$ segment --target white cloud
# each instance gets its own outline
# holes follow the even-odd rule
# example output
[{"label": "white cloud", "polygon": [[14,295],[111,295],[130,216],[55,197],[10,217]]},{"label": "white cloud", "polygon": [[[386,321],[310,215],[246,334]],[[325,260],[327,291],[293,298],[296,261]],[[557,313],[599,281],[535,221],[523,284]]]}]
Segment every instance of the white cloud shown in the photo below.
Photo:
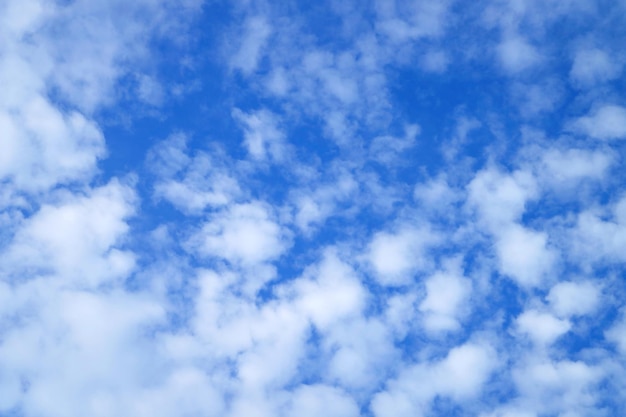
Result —
[{"label": "white cloud", "polygon": [[406,285],[412,282],[415,274],[429,269],[431,262],[428,252],[429,248],[439,241],[439,236],[433,231],[426,227],[417,228],[409,225],[401,225],[395,233],[379,232],[374,235],[368,248],[367,257],[374,270],[377,280],[384,285]]},{"label": "white cloud", "polygon": [[290,292],[294,294],[296,307],[310,318],[315,325],[323,330],[344,318],[359,316],[365,305],[367,291],[363,287],[351,267],[340,260],[334,250],[328,250],[318,266],[305,272],[304,277],[294,282]]},{"label": "white cloud", "polygon": [[575,132],[596,139],[605,140],[626,139],[626,108],[618,105],[602,105],[586,116],[580,117],[569,124],[569,128]]},{"label": "white cloud", "polygon": [[548,276],[557,261],[557,251],[548,245],[548,234],[542,231],[533,230],[518,223],[525,210],[527,201],[538,198],[540,191],[536,179],[530,172],[523,170],[516,171],[509,175],[501,173],[493,168],[489,168],[478,173],[468,185],[469,192],[468,204],[478,210],[480,223],[484,224],[492,236],[499,269],[501,273],[514,279],[520,286],[527,287],[541,285]]},{"label": "white cloud", "polygon": [[613,156],[610,152],[602,150],[589,150],[572,148],[564,150],[552,148],[545,150],[541,150],[541,154],[540,158],[541,164],[537,169],[536,175],[543,181],[551,185],[557,192],[564,187],[574,187],[585,179],[600,180],[604,178],[615,161]]},{"label": "white cloud", "polygon": [[[601,320],[582,346],[551,346],[570,331],[577,337],[586,335],[589,314],[623,308],[607,291],[620,284],[605,272],[619,276],[626,247],[626,198],[620,195],[619,144],[583,141],[626,137],[621,105],[605,104],[567,125],[562,115],[607,96],[605,103],[621,103],[610,82],[620,77],[622,65],[611,55],[614,45],[576,50],[572,69],[552,53],[546,67],[543,52],[574,50],[570,39],[546,39],[555,22],[571,28],[587,1],[493,1],[483,6],[503,35],[494,52],[506,74],[537,78],[467,85],[494,56],[488,33],[475,26],[475,6],[423,1],[332,2],[327,5],[283,7],[265,1],[239,0],[226,8],[199,0],[69,1],[7,0],[0,7],[0,269],[0,413],[30,416],[309,416],[413,416],[462,412],[483,417],[593,416],[611,413],[620,400],[621,359],[605,342],[626,353],[624,318],[607,327]],[[127,109],[164,104],[171,89],[158,74],[162,70],[179,85],[200,85],[198,93],[216,91],[233,117],[199,128],[207,107],[178,96],[172,108],[190,112],[180,119],[165,105],[158,121],[139,120]],[[120,119],[131,124],[116,144],[136,155],[151,137],[165,136],[174,119],[193,130],[158,143],[128,183],[110,177],[135,162],[121,154],[98,166],[107,153],[103,131],[118,131]],[[569,78],[575,87],[589,88],[573,102],[559,96],[560,81]],[[495,110],[492,86],[501,86],[520,100]],[[269,190],[264,187],[270,163],[283,163],[290,177],[273,179]],[[196,65],[178,64],[168,38],[193,54]],[[602,31],[597,10],[587,15],[590,31]],[[202,12],[198,25],[178,26],[188,16]],[[242,135],[246,156],[237,161],[235,142]],[[127,145],[121,142],[139,131],[147,137]],[[530,298],[525,310],[510,323],[507,319]],[[541,139],[523,132],[545,127]],[[574,272],[594,279],[568,281]],[[234,19],[243,24],[221,36]],[[468,35],[446,37],[447,27]],[[425,139],[412,151],[421,128]],[[123,97],[124,107],[105,107]],[[213,53],[217,42],[227,55]],[[305,127],[306,141],[296,140]],[[213,145],[200,148],[208,136]]]},{"label": "white cloud", "polygon": [[[130,72],[131,65],[143,62],[149,55],[145,48],[158,27],[162,34],[175,35],[176,30],[164,22],[163,2],[148,0],[129,3],[118,1],[95,3],[82,0],[69,2],[13,1],[3,2],[0,36],[8,41],[0,45],[0,84],[6,87],[0,100],[0,129],[3,133],[0,141],[3,151],[0,156],[0,179],[9,181],[16,191],[41,192],[60,184],[89,181],[96,171],[96,163],[104,157],[106,152],[104,139],[99,127],[91,117],[92,112],[115,99],[122,88],[114,88],[121,77]],[[166,17],[170,23],[178,21],[190,10],[197,6],[191,1],[176,1],[182,6]],[[49,96],[53,91],[55,100]]]},{"label": "white cloud", "polygon": [[537,49],[526,40],[517,35],[515,36],[505,37],[497,47],[497,51],[498,57],[502,66],[507,72],[515,74],[532,68],[539,64],[542,58]]},{"label": "white cloud", "polygon": [[221,258],[233,263],[248,266],[277,258],[288,248],[289,242],[286,231],[274,220],[270,209],[260,202],[253,202],[242,204],[235,204],[220,212],[213,214],[189,243],[202,255]]},{"label": "white cloud", "polygon": [[626,243],[626,197],[623,197],[614,204],[604,208],[589,209],[578,214],[576,224],[568,233],[570,250],[569,256],[577,258],[581,264],[585,267],[600,261],[619,262],[626,259],[626,255],[622,249]]},{"label": "white cloud", "polygon": [[134,266],[134,255],[115,247],[128,230],[126,219],[134,213],[135,194],[133,190],[117,181],[113,181],[106,186],[94,189],[86,196],[65,196],[56,204],[45,205],[35,214],[26,221],[5,253],[5,263],[3,269],[12,275],[17,274],[11,270],[21,271],[38,270],[46,274],[57,275],[69,284],[87,288],[95,287],[107,281],[125,277]]},{"label": "white cloud", "polygon": [[468,185],[468,202],[479,210],[484,222],[495,231],[508,224],[519,219],[525,210],[526,202],[537,197],[538,192],[535,178],[527,171],[516,171],[509,175],[500,172],[494,168],[480,171]]},{"label": "white cloud", "polygon": [[576,282],[571,282],[565,281],[557,284],[552,288],[546,298],[557,315],[564,317],[583,315],[593,313],[598,306],[601,294],[599,287],[590,281]]},{"label": "white cloud", "polygon": [[97,161],[105,155],[105,145],[103,135],[96,125],[77,112],[63,113],[41,96],[37,96],[22,104],[19,110],[0,108],[0,129],[3,133],[0,143],[3,149],[0,159],[0,178],[8,179],[20,189],[35,191],[51,187],[58,183],[63,183],[90,178],[95,173]]},{"label": "white cloud", "polygon": [[557,318],[547,313],[543,313],[536,310],[526,310],[516,320],[517,328],[522,332],[526,334],[536,343],[540,345],[550,345],[561,336],[566,333],[571,329],[571,323],[567,320]]},{"label": "white cloud", "polygon": [[414,193],[414,197],[421,205],[425,209],[437,213],[447,212],[451,214],[454,210],[452,205],[461,200],[461,192],[451,187],[446,177],[442,175],[436,178],[430,180],[424,183],[419,183],[415,186]]},{"label": "white cloud", "polygon": [[290,398],[289,404],[282,415],[286,417],[296,416],[303,417],[316,417],[320,416],[337,417],[356,417],[361,415],[357,404],[350,396],[338,389],[330,386],[320,385],[303,385],[298,387]]},{"label": "white cloud", "polygon": [[548,246],[547,233],[539,232],[517,225],[511,225],[498,232],[496,236],[496,251],[498,258],[500,271],[504,274],[510,276],[519,284],[523,286],[531,286],[540,285],[552,270],[557,258],[555,251]]},{"label": "white cloud", "polygon": [[389,417],[393,416],[404,417],[427,414],[430,407],[430,402],[437,396],[447,397],[460,403],[478,395],[497,365],[497,358],[490,346],[476,343],[468,342],[449,351],[447,356],[439,361],[433,363],[417,364],[401,372],[398,378],[388,382],[386,390],[379,393],[373,399],[371,408],[376,417]]},{"label": "white cloud", "polygon": [[452,262],[445,271],[439,272],[430,277],[425,281],[426,293],[426,298],[419,304],[419,310],[424,313],[424,325],[427,330],[436,332],[441,331],[449,331],[458,330],[460,326],[459,320],[462,312],[463,303],[466,303],[471,291],[471,281],[463,277],[461,269],[459,264],[460,260],[457,259]]},{"label": "white cloud", "polygon": [[569,75],[573,83],[585,87],[592,87],[596,84],[611,80],[616,78],[620,75],[622,68],[622,64],[616,56],[610,54],[603,50],[598,48],[581,48],[576,51]]},{"label": "white cloud", "polygon": [[342,321],[331,327],[325,335],[325,349],[332,353],[326,378],[352,390],[364,390],[369,393],[372,389],[390,370],[399,357],[399,353],[393,343],[393,338],[384,322],[376,319],[360,319]]},{"label": "white cloud", "polygon": [[617,345],[618,350],[623,354],[626,353],[626,323],[623,319],[612,326],[604,332],[604,335],[607,340]]},{"label": "white cloud", "polygon": [[594,387],[601,377],[603,372],[600,367],[589,365],[581,361],[559,360],[551,361],[541,357],[532,357],[512,371],[514,381],[521,396],[518,401],[522,403],[523,409],[532,411],[539,415],[548,415],[552,414],[565,415],[593,415],[596,409]]}]

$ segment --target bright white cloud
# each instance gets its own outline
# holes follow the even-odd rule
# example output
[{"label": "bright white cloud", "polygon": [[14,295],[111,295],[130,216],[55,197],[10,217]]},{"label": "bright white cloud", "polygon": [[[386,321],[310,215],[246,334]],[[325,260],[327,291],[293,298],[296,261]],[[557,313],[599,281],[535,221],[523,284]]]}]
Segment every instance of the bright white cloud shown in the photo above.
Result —
[{"label": "bright white cloud", "polygon": [[57,275],[68,284],[86,288],[92,288],[113,279],[125,277],[134,266],[134,257],[131,253],[115,248],[128,230],[126,219],[134,213],[135,194],[132,189],[117,182],[113,181],[107,185],[93,190],[86,196],[60,196],[60,201],[56,204],[45,205],[18,230],[13,243],[5,252],[3,269],[9,274],[14,275],[20,271],[16,278],[20,280],[29,277],[21,274],[33,270],[46,275]]},{"label": "bright white cloud", "polygon": [[546,234],[528,229],[517,225],[512,225],[498,232],[496,238],[496,252],[498,259],[500,271],[516,280],[521,286],[531,286],[540,285],[551,271],[557,258],[555,251],[549,248]]},{"label": "bright white cloud", "polygon": [[289,245],[288,236],[285,230],[273,220],[273,216],[270,210],[260,202],[233,205],[224,211],[212,215],[202,228],[192,239],[190,243],[201,255],[222,258],[236,264],[250,265],[274,259],[281,255]]},{"label": "bright white cloud", "polygon": [[325,255],[321,263],[309,272],[311,278],[306,276],[294,282],[292,291],[296,294],[296,307],[308,316],[317,327],[324,329],[343,318],[359,315],[364,307],[367,293],[359,281],[351,267],[340,260],[331,249]]},{"label": "bright white cloud", "polygon": [[478,209],[482,217],[489,227],[496,231],[502,226],[518,220],[525,210],[526,202],[534,198],[537,194],[536,179],[527,171],[517,171],[509,175],[504,174],[493,168],[489,168],[478,173],[468,186],[469,195],[468,202]]},{"label": "bright white cloud", "polygon": [[559,319],[547,313],[542,313],[536,310],[527,310],[519,316],[516,321],[518,328],[521,332],[526,334],[536,343],[540,345],[550,345],[561,336],[570,330],[571,326],[570,321]]},{"label": "bright white cloud", "polygon": [[412,282],[416,273],[425,271],[430,267],[431,261],[428,255],[428,249],[440,240],[435,232],[427,228],[416,228],[408,226],[401,226],[396,233],[380,232],[375,234],[369,246],[367,256],[379,282],[384,285],[406,285]]},{"label": "bright white cloud", "polygon": [[457,260],[454,260],[446,271],[439,272],[430,277],[425,281],[426,293],[426,298],[419,304],[419,310],[424,313],[424,324],[426,329],[430,331],[446,331],[457,330],[460,325],[459,320],[463,307],[471,293],[471,283],[468,279],[463,277]]},{"label": "bright white cloud", "polygon": [[567,317],[577,315],[584,315],[592,313],[598,306],[601,294],[600,289],[590,281],[576,282],[568,282],[564,281],[557,284],[551,289],[547,297],[546,297],[556,314],[562,317]]}]

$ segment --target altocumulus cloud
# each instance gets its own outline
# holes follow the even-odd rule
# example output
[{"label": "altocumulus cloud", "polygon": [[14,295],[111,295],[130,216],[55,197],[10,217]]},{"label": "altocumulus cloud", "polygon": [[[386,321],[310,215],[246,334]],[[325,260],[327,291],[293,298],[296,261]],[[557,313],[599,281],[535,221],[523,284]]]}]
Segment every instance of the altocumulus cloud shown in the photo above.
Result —
[{"label": "altocumulus cloud", "polygon": [[364,416],[596,417],[622,415],[626,407],[626,186],[626,101],[624,80],[626,3],[598,1],[321,1],[109,0],[4,0],[0,8],[0,417]]}]

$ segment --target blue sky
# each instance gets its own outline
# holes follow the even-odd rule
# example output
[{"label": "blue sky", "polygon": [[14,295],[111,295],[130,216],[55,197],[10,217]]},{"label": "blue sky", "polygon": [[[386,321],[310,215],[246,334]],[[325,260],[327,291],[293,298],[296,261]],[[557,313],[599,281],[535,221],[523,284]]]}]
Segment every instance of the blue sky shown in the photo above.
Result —
[{"label": "blue sky", "polygon": [[415,417],[420,416],[539,417],[621,416],[626,409],[626,311],[625,307],[626,205],[624,162],[626,132],[625,1],[439,1],[397,0],[297,2],[187,0],[89,1],[6,0],[0,9],[0,416],[233,416]]}]

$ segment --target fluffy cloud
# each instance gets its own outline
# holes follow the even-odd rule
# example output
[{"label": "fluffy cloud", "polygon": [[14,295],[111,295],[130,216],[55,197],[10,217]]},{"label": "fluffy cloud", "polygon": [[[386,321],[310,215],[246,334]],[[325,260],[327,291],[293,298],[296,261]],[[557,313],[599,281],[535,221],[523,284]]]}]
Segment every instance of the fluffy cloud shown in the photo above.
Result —
[{"label": "fluffy cloud", "polygon": [[595,139],[606,140],[613,140],[626,138],[626,108],[618,105],[608,104],[599,107],[586,116],[581,117],[577,119],[570,124],[572,130],[580,134],[588,136]]},{"label": "fluffy cloud", "polygon": [[583,315],[593,313],[598,306],[599,299],[601,294],[599,288],[591,282],[587,281],[581,282],[561,282],[552,287],[547,297],[547,299],[556,313],[562,317],[566,317],[576,315]]},{"label": "fluffy cloud", "polygon": [[419,310],[424,313],[424,320],[426,329],[432,331],[437,331],[456,330],[460,326],[458,319],[462,312],[463,305],[467,302],[471,292],[471,281],[461,275],[459,266],[453,263],[447,271],[437,273],[430,277],[425,281],[426,291],[426,296],[419,306]]},{"label": "fluffy cloud", "polygon": [[114,181],[106,186],[92,190],[87,196],[62,196],[57,203],[42,206],[39,211],[28,219],[17,232],[12,244],[4,252],[5,259],[4,268],[5,272],[19,281],[28,278],[28,271],[38,271],[33,275],[57,275],[68,284],[87,288],[94,287],[113,279],[125,277],[134,265],[134,256],[130,253],[115,247],[128,231],[127,218],[134,213],[134,192],[129,187]]},{"label": "fluffy cloud", "polygon": [[[406,416],[418,414],[426,414],[430,407],[430,402],[437,396],[447,397],[460,403],[471,398],[479,393],[497,364],[496,360],[489,346],[469,342],[469,343],[451,349],[446,357],[430,365],[417,364],[405,370],[395,379],[388,383],[388,388],[375,396],[372,405],[372,409],[376,417],[395,416]],[[420,381],[429,381],[429,384],[421,384]]]},{"label": "fluffy cloud", "polygon": [[193,238],[191,244],[196,247],[198,252],[203,255],[225,259],[233,263],[241,263],[245,265],[250,265],[277,258],[288,246],[287,233],[272,219],[272,215],[268,208],[258,201],[249,203],[233,205],[224,212],[214,214]]},{"label": "fluffy cloud", "polygon": [[521,314],[517,319],[517,325],[520,331],[527,334],[536,344],[547,345],[553,343],[556,339],[570,330],[571,324],[566,320],[558,319],[551,315],[546,313],[542,313],[535,310],[528,310]]},{"label": "fluffy cloud", "polygon": [[428,228],[416,228],[409,226],[403,226],[395,233],[379,232],[374,235],[369,247],[367,257],[373,268],[379,282],[384,285],[403,285],[411,283],[416,273],[427,270],[430,266],[431,262],[427,254],[428,248],[439,240],[437,234]]}]

